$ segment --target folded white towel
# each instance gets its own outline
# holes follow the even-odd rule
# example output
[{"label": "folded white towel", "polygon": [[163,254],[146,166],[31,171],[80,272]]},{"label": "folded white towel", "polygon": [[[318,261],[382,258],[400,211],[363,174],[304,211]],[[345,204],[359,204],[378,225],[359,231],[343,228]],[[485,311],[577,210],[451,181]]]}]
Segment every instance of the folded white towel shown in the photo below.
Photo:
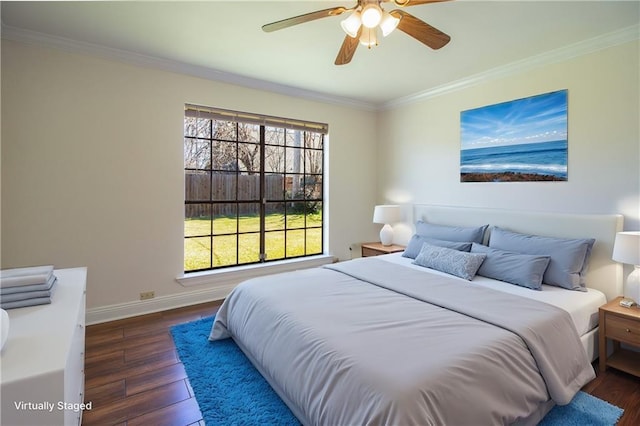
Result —
[{"label": "folded white towel", "polygon": [[6,310],[17,308],[32,306],[38,305],[49,304],[51,303],[51,297],[44,297],[42,298],[37,298],[26,300],[11,302],[4,303],[0,304],[0,308]]},{"label": "folded white towel", "polygon": [[46,283],[53,273],[54,268],[51,264],[46,266],[15,268],[0,271],[0,287],[4,288],[20,286]]}]

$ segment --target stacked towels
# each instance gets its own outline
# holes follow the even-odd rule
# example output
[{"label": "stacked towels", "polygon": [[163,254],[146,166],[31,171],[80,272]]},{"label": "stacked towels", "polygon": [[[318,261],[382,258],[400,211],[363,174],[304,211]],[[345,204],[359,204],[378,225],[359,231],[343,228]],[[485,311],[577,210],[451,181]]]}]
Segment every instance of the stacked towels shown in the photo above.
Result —
[{"label": "stacked towels", "polygon": [[4,270],[0,271],[0,308],[7,309],[46,304],[51,303],[52,290],[57,279],[53,272],[55,268],[51,265],[48,266],[28,267]]}]

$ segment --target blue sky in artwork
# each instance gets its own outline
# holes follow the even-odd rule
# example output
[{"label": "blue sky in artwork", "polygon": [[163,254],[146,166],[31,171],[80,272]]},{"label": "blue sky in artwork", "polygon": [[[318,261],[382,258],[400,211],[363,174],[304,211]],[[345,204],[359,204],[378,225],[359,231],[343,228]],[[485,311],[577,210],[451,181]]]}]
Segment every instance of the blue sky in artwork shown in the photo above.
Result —
[{"label": "blue sky in artwork", "polygon": [[567,89],[555,92],[549,93],[461,112],[461,150],[528,143],[547,142],[567,139]]}]

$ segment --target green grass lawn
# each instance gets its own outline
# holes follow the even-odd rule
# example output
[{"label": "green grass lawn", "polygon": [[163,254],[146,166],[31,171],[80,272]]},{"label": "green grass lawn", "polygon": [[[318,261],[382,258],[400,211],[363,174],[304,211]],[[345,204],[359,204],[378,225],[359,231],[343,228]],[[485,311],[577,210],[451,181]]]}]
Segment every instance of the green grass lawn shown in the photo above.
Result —
[{"label": "green grass lawn", "polygon": [[[184,251],[185,255],[185,271],[221,266],[251,263],[259,261],[260,221],[259,216],[244,216],[239,218],[221,216],[212,218],[185,218],[184,236],[208,236],[185,239]],[[265,240],[267,260],[280,259],[308,254],[321,254],[322,250],[322,213],[306,214],[306,227],[319,226],[312,229],[297,229],[305,226],[305,214],[299,214],[276,214],[267,215],[265,219]],[[211,240],[209,234],[213,234],[213,265],[211,265]],[[247,233],[239,235],[226,235],[237,233]]]}]

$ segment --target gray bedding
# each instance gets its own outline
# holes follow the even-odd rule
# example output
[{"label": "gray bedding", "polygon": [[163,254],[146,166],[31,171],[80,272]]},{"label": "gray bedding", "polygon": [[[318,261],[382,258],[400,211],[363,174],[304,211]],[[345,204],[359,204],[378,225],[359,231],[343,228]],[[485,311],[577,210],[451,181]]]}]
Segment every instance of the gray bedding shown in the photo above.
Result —
[{"label": "gray bedding", "polygon": [[257,278],[242,283],[229,295],[219,310],[211,331],[210,340],[233,337],[303,424],[326,425],[412,424],[427,425],[487,425],[537,422],[551,406],[550,400],[558,404],[567,404],[578,390],[595,376],[569,315],[565,311],[543,303],[480,287],[452,278],[420,271],[372,258],[363,258],[319,268]]}]

